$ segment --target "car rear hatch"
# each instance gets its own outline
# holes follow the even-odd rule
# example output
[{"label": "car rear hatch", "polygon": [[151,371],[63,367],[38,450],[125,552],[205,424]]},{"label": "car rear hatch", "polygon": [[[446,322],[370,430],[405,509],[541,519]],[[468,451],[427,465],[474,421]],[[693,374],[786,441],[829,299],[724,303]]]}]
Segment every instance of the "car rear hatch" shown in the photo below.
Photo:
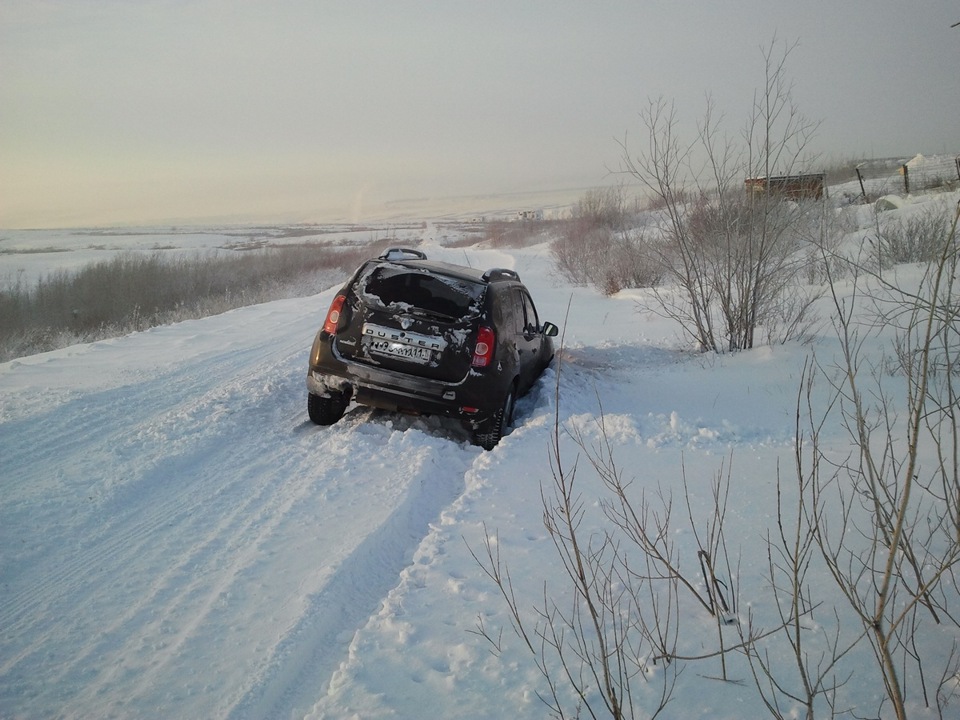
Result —
[{"label": "car rear hatch", "polygon": [[466,278],[440,274],[404,264],[381,263],[371,266],[358,277],[348,301],[352,310],[352,318],[347,327],[339,332],[335,341],[337,352],[345,359],[420,377],[446,382],[459,382],[470,371],[477,320],[481,312],[486,285]]}]

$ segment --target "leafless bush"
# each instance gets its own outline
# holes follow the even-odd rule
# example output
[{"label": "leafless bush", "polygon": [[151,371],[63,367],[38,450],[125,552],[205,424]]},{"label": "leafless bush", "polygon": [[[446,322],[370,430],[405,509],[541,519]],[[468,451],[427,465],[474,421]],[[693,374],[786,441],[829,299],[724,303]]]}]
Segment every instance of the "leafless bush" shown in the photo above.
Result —
[{"label": "leafless bush", "polygon": [[[857,325],[853,303],[841,298],[832,284],[836,327],[842,355],[835,374],[829,367],[817,367],[819,375],[831,381],[835,394],[829,406],[839,413],[857,451],[849,457],[836,459],[820,448],[819,435],[823,420],[810,409],[811,463],[814,469],[801,501],[818,520],[810,525],[820,554],[832,578],[860,622],[864,637],[871,645],[887,700],[897,720],[905,720],[910,696],[946,717],[946,706],[956,701],[956,680],[960,667],[957,645],[936,627],[960,628],[958,570],[960,564],[960,396],[956,383],[960,345],[958,334],[958,251],[956,240],[958,206],[950,231],[940,234],[939,249],[918,290],[901,287],[878,274],[855,268],[856,295],[872,302],[877,315],[871,324],[896,333],[892,354],[897,374],[905,382],[902,391],[895,394],[883,386],[891,364],[884,358],[872,360],[865,347],[871,328]],[[823,519],[832,508],[830,523]]]},{"label": "leafless bush", "polygon": [[[775,57],[775,42],[764,51],[765,79],[745,128],[743,148],[719,139],[719,123],[709,100],[696,143],[686,146],[676,135],[678,123],[674,108],[662,100],[651,101],[642,115],[648,139],[647,147],[635,156],[622,142],[623,171],[641,182],[661,205],[663,243],[656,244],[668,289],[654,295],[657,311],[677,321],[703,351],[750,349],[759,341],[759,332],[773,320],[791,332],[803,327],[811,301],[793,294],[810,254],[801,252],[807,216],[818,212],[814,201],[795,203],[769,193],[744,197],[743,177],[770,177],[775,174],[790,174],[799,162],[817,127],[795,109],[783,67],[791,48]],[[696,170],[690,166],[694,145],[707,157],[704,169]],[[696,200],[690,203],[692,186]]]},{"label": "leafless bush", "polygon": [[677,187],[670,198],[666,198],[656,193],[651,193],[646,196],[642,205],[643,209],[647,211],[664,211],[669,209],[669,203],[674,202],[683,205],[694,202],[696,198],[694,194],[687,191],[681,187]]},{"label": "leafless bush", "polygon": [[383,241],[379,245],[333,250],[307,245],[288,245],[227,255],[216,253],[200,256],[172,256],[161,253],[122,253],[110,260],[95,263],[75,272],[57,271],[41,278],[30,288],[19,278],[0,290],[0,361],[82,342],[88,342],[175,321],[204,316],[255,303],[319,291],[349,274],[365,257],[380,251]]},{"label": "leafless bush", "polygon": [[[473,556],[504,597],[512,626],[545,680],[544,699],[555,717],[655,717],[664,712],[676,692],[679,675],[692,663],[720,662],[720,679],[742,681],[727,674],[727,662],[744,657],[760,699],[773,718],[878,717],[887,709],[898,720],[906,719],[908,704],[923,705],[943,718],[954,717],[960,668],[960,613],[960,420],[957,415],[960,347],[956,230],[960,207],[919,292],[899,288],[874,273],[851,270],[859,298],[866,292],[880,314],[872,324],[898,330],[891,354],[906,390],[897,396],[889,391],[889,363],[877,361],[871,376],[866,339],[856,324],[853,305],[834,293],[840,362],[836,369],[813,362],[805,369],[797,394],[795,476],[787,483],[777,473],[775,525],[766,531],[766,588],[778,617],[773,627],[756,625],[752,610],[740,611],[739,560],[726,518],[733,459],[714,476],[705,514],[694,512],[694,493],[683,469],[683,498],[676,498],[656,482],[627,476],[616,460],[601,406],[593,431],[561,430],[557,413],[551,450],[551,480],[541,484],[544,523],[564,568],[561,587],[545,585],[541,598],[532,604],[517,591],[496,540],[487,535],[483,551]],[[884,696],[875,709],[850,706],[847,691],[856,670],[857,684],[873,683]],[[837,412],[854,452],[823,445],[822,430]],[[712,640],[699,639],[704,651],[687,657],[677,650],[706,627],[696,616],[712,619]],[[598,499],[583,496],[578,480],[585,471],[599,479],[604,492]],[[478,620],[477,631],[499,654],[504,638]],[[812,388],[826,377],[835,392],[818,408]],[[694,543],[677,543],[681,525]],[[572,463],[560,438],[573,442]],[[872,655],[874,674],[862,662]],[[680,519],[674,503],[686,508]]]},{"label": "leafless bush", "polygon": [[630,228],[624,190],[621,186],[589,190],[577,203],[571,219],[559,225],[557,235],[551,244],[554,267],[559,275],[573,284],[593,286],[609,296],[627,287],[650,287],[660,282],[661,270],[644,234]]},{"label": "leafless bush", "polygon": [[446,248],[459,249],[473,247],[491,237],[489,226],[484,233],[472,233],[466,234],[455,239],[446,239],[442,242],[442,246]]},{"label": "leafless bush", "polygon": [[914,214],[905,219],[885,223],[881,226],[878,221],[879,255],[880,261],[885,268],[898,264],[922,262],[926,263],[935,260],[942,249],[943,239],[948,234],[950,219],[950,209],[944,204],[939,204],[934,211]]},{"label": "leafless bush", "polygon": [[568,221],[550,247],[555,271],[567,281],[577,285],[591,285],[607,295],[611,295],[625,288],[652,287],[660,281],[661,273],[659,264],[644,235],[633,232],[615,232],[607,228],[594,226],[586,220],[576,219]]},{"label": "leafless bush", "polygon": [[[542,597],[529,615],[527,598],[518,595],[507,564],[499,554],[499,543],[486,532],[483,551],[470,553],[499,590],[508,609],[512,630],[529,652],[548,688],[542,698],[556,718],[609,717],[618,720],[640,716],[655,718],[670,704],[679,677],[687,663],[719,658],[725,678],[727,653],[741,651],[758,639],[737,628],[738,559],[728,552],[725,525],[731,466],[715,474],[705,515],[694,510],[690,488],[684,473],[683,519],[675,519],[673,493],[626,476],[617,461],[607,432],[601,405],[594,433],[561,429],[558,401],[551,441],[551,481],[540,484],[544,523],[563,566],[563,585],[555,589],[545,584]],[[594,502],[582,497],[577,480],[582,458],[607,492],[599,501],[601,517],[587,515]],[[696,657],[681,657],[677,650],[682,633],[702,634],[705,626],[716,632],[716,642]],[[488,641],[494,654],[502,652],[503,636],[478,619],[476,633]],[[694,547],[680,548],[675,540],[681,524],[691,531]],[[576,458],[569,462],[561,439],[572,439]],[[562,367],[558,368],[556,392],[558,397]]]},{"label": "leafless bush", "polygon": [[590,189],[586,191],[577,202],[573,210],[573,217],[586,221],[590,226],[607,228],[613,230],[621,230],[625,228],[627,213],[627,203],[625,189],[622,185]]},{"label": "leafless bush", "polygon": [[551,220],[537,220],[507,221],[499,220],[486,223],[485,231],[485,240],[492,247],[522,248],[547,241],[550,232],[555,223]]},{"label": "leafless bush", "polygon": [[600,259],[607,250],[611,235],[608,229],[597,227],[585,220],[577,218],[566,222],[559,235],[551,244],[550,248],[556,271],[569,282],[578,285],[588,285],[597,274],[596,270]]},{"label": "leafless bush", "polygon": [[[739,651],[757,640],[737,628],[737,559],[728,553],[724,526],[730,475],[722,471],[713,479],[710,508],[705,517],[694,511],[685,478],[684,519],[674,518],[674,496],[663,489],[645,490],[618,467],[600,412],[597,441],[575,432],[572,437],[579,454],[569,466],[561,450],[559,426],[555,428],[552,461],[552,482],[541,487],[545,525],[554,544],[569,586],[557,588],[546,587],[532,617],[526,613],[527,599],[518,597],[506,562],[500,557],[497,542],[488,535],[482,552],[473,557],[499,589],[508,607],[513,631],[529,651],[549,690],[542,698],[557,718],[579,717],[582,711],[595,718],[604,715],[612,718],[657,717],[670,703],[678,677],[689,662],[719,659],[725,676],[727,653]],[[600,501],[604,525],[585,528],[586,506],[593,503],[582,498],[576,481],[582,456],[608,492]],[[681,634],[702,635],[705,627],[715,631],[716,642],[696,657],[680,656],[677,650]],[[696,548],[681,550],[674,541],[680,524],[692,531]],[[503,638],[479,622],[477,632],[499,652]]]},{"label": "leafless bush", "polygon": [[662,281],[663,271],[645,235],[626,232],[614,236],[607,251],[602,257],[602,262],[599,268],[599,277],[594,278],[593,284],[599,287],[605,294],[610,295],[626,288],[651,288],[656,286]]}]

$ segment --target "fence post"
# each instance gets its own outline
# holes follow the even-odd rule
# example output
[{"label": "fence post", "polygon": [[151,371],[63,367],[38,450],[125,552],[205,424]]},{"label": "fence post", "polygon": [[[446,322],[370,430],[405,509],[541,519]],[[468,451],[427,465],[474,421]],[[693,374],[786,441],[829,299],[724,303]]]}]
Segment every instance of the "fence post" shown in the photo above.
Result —
[{"label": "fence post", "polygon": [[[866,200],[866,196],[863,179],[859,166],[856,166],[855,169],[859,182],[861,190],[862,197]],[[958,158],[958,172],[960,172],[960,158]]]},{"label": "fence post", "polygon": [[909,195],[910,191],[909,182],[909,171],[908,167],[905,163],[902,167],[902,173],[904,178],[904,182],[905,194]]}]

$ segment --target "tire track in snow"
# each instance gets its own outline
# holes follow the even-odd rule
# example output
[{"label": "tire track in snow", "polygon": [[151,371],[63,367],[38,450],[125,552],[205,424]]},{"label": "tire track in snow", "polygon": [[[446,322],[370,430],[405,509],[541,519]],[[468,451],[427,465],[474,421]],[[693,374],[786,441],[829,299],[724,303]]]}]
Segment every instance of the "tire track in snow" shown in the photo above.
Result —
[{"label": "tire track in snow", "polygon": [[[215,436],[205,445],[192,438],[191,447],[180,454],[171,453],[168,442],[162,437],[157,440],[154,457],[141,458],[135,463],[116,461],[115,473],[124,477],[109,478],[109,467],[100,464],[101,479],[122,482],[98,508],[91,497],[84,517],[79,517],[77,530],[83,533],[82,544],[66,556],[55,552],[64,561],[60,567],[47,567],[41,576],[29,581],[33,591],[4,604],[0,611],[0,626],[8,628],[16,624],[24,615],[38,612],[44,603],[54,605],[58,597],[74,594],[91,571],[89,559],[95,548],[97,561],[112,566],[119,556],[137,553],[148,543],[157,529],[169,525],[187,508],[201,506],[221,489],[199,481],[174,484],[169,481],[186,476],[211,452],[211,444],[221,441]],[[220,401],[221,386],[208,393],[198,392],[199,377],[187,377],[185,382],[171,383],[169,378],[161,378],[158,383],[171,389],[167,401],[173,400],[173,407],[147,423],[129,427],[129,415],[120,411],[129,401],[128,388],[123,388],[110,399],[95,420],[77,429],[75,439],[64,445],[57,427],[45,434],[38,428],[49,425],[46,416],[34,419],[35,427],[21,433],[36,438],[34,457],[19,464],[23,471],[22,483],[41,482],[52,466],[85,466],[84,456],[99,448],[106,454],[143,451],[142,435],[162,424],[178,424],[187,413],[200,416],[209,413],[210,407]],[[69,425],[80,411],[64,414],[64,423]],[[157,392],[153,386],[140,389],[145,396]],[[41,557],[50,558],[51,550],[42,545]],[[243,398],[242,386],[235,395]],[[96,443],[89,438],[99,436]]]},{"label": "tire track in snow", "polygon": [[[291,594],[295,621],[278,632],[279,642],[250,659],[260,666],[234,669],[232,695],[221,687],[174,705],[221,717],[230,707],[311,705],[318,695],[311,686],[301,700],[287,657],[298,657],[296,678],[311,677],[322,687],[346,650],[349,634],[373,612],[442,507],[462,490],[462,471],[452,470],[478,451],[418,431],[394,432],[391,427],[420,421],[380,419],[365,412],[352,412],[335,428],[320,430],[305,422],[301,353],[242,372],[230,363],[205,380],[194,374],[163,377],[165,409],[132,426],[121,411],[135,395],[147,397],[158,388],[120,389],[100,415],[107,420],[115,410],[117,421],[78,432],[77,449],[62,453],[55,462],[79,462],[91,448],[114,457],[100,497],[74,523],[78,545],[54,548],[34,570],[26,569],[16,592],[0,611],[9,654],[0,670],[0,707],[11,707],[25,687],[39,694],[31,707],[56,715],[123,714],[131,708],[162,707],[156,688],[168,687],[185,657],[196,665],[205,652],[204,633],[216,632],[223,599],[249,593],[249,576],[264,567],[264,546],[297,534],[300,508],[327,494],[333,499],[325,519],[332,524],[372,500],[376,491],[358,485],[358,478],[383,476],[385,463],[402,471],[404,483],[382,523],[358,533],[358,546],[348,547],[323,583],[320,569],[305,574]],[[56,455],[49,450],[35,471],[39,478]],[[248,614],[229,620],[242,634]],[[198,671],[214,676],[214,659]],[[345,612],[327,614],[337,602]],[[340,649],[335,640],[347,633]],[[139,448],[147,457],[132,457]]]},{"label": "tire track in snow", "polygon": [[[312,595],[301,619],[277,645],[272,658],[259,679],[230,710],[227,716],[236,720],[270,717],[298,717],[307,713],[324,696],[334,675],[347,659],[353,637],[375,617],[379,608],[401,582],[415,555],[445,510],[456,504],[466,489],[466,476],[478,466],[490,461],[490,455],[469,444],[469,435],[456,424],[436,418],[430,419],[427,439],[406,418],[390,413],[361,409],[349,413],[340,424],[348,423],[351,446],[364,432],[381,433],[383,424],[398,427],[387,447],[376,447],[380,461],[403,463],[413,455],[417,462],[409,468],[412,477],[404,502],[344,560],[320,590]],[[549,371],[517,405],[517,426],[554,404],[550,384],[555,376]],[[363,457],[363,444],[355,455]]]},{"label": "tire track in snow", "polygon": [[[203,583],[182,582],[183,575],[225,564],[228,568],[219,574],[225,586],[241,560],[232,560],[247,541],[268,534],[304,494],[315,491],[309,484],[282,484],[280,493],[269,483],[257,482],[258,475],[277,471],[276,467],[266,468],[272,457],[280,468],[289,461],[292,475],[301,470],[311,449],[307,447],[291,461],[284,460],[291,429],[305,415],[300,391],[302,357],[264,366],[254,379],[217,385],[205,393],[167,393],[166,400],[176,395],[174,406],[145,426],[129,429],[122,418],[112,426],[100,427],[100,446],[139,442],[129,436],[166,423],[175,425],[190,415],[201,419],[224,400],[238,402],[238,411],[206,432],[193,435],[185,452],[165,457],[164,442],[157,442],[157,457],[123,468],[132,474],[106,502],[102,514],[90,511],[76,522],[77,547],[47,548],[54,552],[43,553],[38,567],[26,568],[13,593],[5,577],[6,600],[0,612],[0,624],[4,629],[4,660],[0,670],[0,706],[9,707],[7,698],[36,682],[32,677],[42,668],[45,681],[63,678],[65,683],[53,682],[62,698],[87,686],[89,691],[73,700],[88,700],[111,681],[109,668],[95,675],[84,664],[105,666],[134,649],[129,638],[141,638],[157,624],[143,620],[148,613],[163,617],[165,611],[196,602],[191,596],[208,592]],[[119,617],[99,617],[95,611],[100,606],[115,611],[118,591],[133,597]],[[125,577],[125,568],[159,571],[156,579],[147,584]],[[253,387],[279,372],[282,376],[279,393]],[[244,428],[254,418],[273,431],[251,443],[249,435],[264,434],[256,425]],[[35,474],[44,474],[54,453],[42,457]],[[50,650],[61,647],[65,660],[49,662]],[[56,456],[56,462],[72,462],[76,454],[67,451]],[[186,378],[184,385],[196,388],[199,376]],[[264,447],[277,454],[263,461]],[[81,648],[74,657],[67,649],[73,644]],[[83,716],[83,701],[72,711]],[[180,634],[188,636],[192,628],[187,624]],[[176,542],[188,538],[186,551]],[[217,475],[220,466],[229,469],[226,475]],[[61,710],[54,705],[48,709],[56,715]],[[214,587],[214,598],[222,587]]]},{"label": "tire track in snow", "polygon": [[[352,635],[376,610],[443,509],[462,493],[464,473],[481,452],[463,443],[467,435],[442,423],[353,410],[335,428],[319,429],[307,423],[302,382],[305,349],[266,348],[259,342],[257,348],[204,355],[140,382],[78,394],[50,409],[14,420],[14,457],[19,481],[37,485],[17,489],[17,505],[1,511],[26,531],[24,508],[37,509],[67,524],[50,533],[30,531],[32,546],[3,559],[5,601],[0,610],[4,652],[0,653],[0,713],[62,716],[137,715],[145,708],[175,708],[192,716],[271,716],[314,705],[347,652]],[[324,549],[325,557],[297,560],[312,547]],[[186,681],[192,684],[181,696],[170,695]],[[70,470],[65,478],[48,478],[61,467]],[[370,522],[359,527],[355,515]]]},{"label": "tire track in snow", "polygon": [[[400,463],[410,472],[405,498],[380,525],[367,534],[318,591],[312,594],[300,620],[277,644],[269,663],[261,672],[259,679],[229,711],[229,718],[289,717],[298,712],[306,712],[325,691],[332,675],[345,657],[352,636],[376,611],[385,596],[397,583],[401,572],[412,560],[414,552],[444,508],[463,493],[465,475],[478,451],[449,441],[426,439],[416,429],[392,434],[387,447],[378,449],[379,461]],[[364,431],[359,423],[349,430],[354,438]],[[343,442],[332,438],[325,442]]]},{"label": "tire track in snow", "polygon": [[[151,584],[148,591],[106,635],[116,638],[132,638],[118,648],[108,639],[88,649],[87,656],[113,657],[112,667],[118,668],[138,653],[140,644],[149,639],[157,642],[148,666],[143,667],[136,680],[125,693],[130,701],[149,695],[169,672],[169,667],[188,654],[185,649],[194,642],[224,599],[229,596],[244,572],[256,562],[264,542],[287,521],[293,508],[315,489],[311,483],[291,483],[285,488],[276,488],[266,484],[230,509],[224,504],[214,508],[213,519],[204,533],[198,534],[177,561]],[[89,688],[77,698],[81,706],[93,701],[99,689]],[[255,480],[255,474],[264,468],[252,463],[247,479]],[[297,463],[290,463],[284,468],[297,469]]]}]

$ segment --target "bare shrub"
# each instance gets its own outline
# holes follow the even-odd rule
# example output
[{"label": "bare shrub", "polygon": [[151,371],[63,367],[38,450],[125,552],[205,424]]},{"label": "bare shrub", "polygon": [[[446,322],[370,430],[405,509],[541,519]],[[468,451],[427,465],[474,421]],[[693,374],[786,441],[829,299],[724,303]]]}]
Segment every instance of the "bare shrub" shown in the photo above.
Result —
[{"label": "bare shrub", "polygon": [[[669,209],[669,204],[668,199],[656,193],[651,193],[645,197],[642,208],[647,211],[663,211]],[[694,195],[686,191],[681,187],[675,189],[673,195],[669,200],[675,202],[682,204],[692,203],[695,199]]]},{"label": "bare shrub", "polygon": [[949,231],[950,215],[949,208],[944,204],[940,204],[932,211],[912,215],[907,218],[885,223],[881,227],[878,220],[879,256],[883,267],[906,263],[930,262],[936,259],[943,247],[943,239]]},{"label": "bare shrub", "polygon": [[512,221],[497,220],[486,223],[485,231],[485,241],[495,248],[519,248],[528,247],[548,240],[550,231],[554,224],[552,220],[534,220]]},{"label": "bare shrub", "polygon": [[[544,522],[562,564],[562,586],[544,584],[541,596],[532,603],[517,590],[495,538],[489,535],[475,560],[500,591],[509,612],[511,626],[543,676],[547,690],[542,697],[555,717],[657,717],[670,705],[681,672],[693,663],[720,662],[720,676],[697,674],[743,684],[726,670],[735,657],[745,658],[758,696],[772,718],[906,717],[908,706],[925,707],[942,718],[955,717],[960,673],[960,579],[960,420],[957,415],[960,347],[956,231],[960,206],[919,291],[897,287],[876,274],[853,267],[854,297],[867,297],[879,314],[866,328],[858,327],[853,305],[832,286],[840,353],[836,367],[810,362],[797,391],[795,476],[786,481],[777,472],[775,525],[766,532],[767,564],[763,588],[749,588],[749,597],[765,590],[778,617],[772,627],[755,625],[752,609],[739,610],[739,557],[730,551],[748,538],[733,538],[726,518],[733,459],[714,476],[704,514],[693,510],[703,483],[689,483],[682,465],[683,498],[676,498],[660,484],[628,476],[617,462],[601,408],[592,432],[561,428],[557,409],[551,447],[551,480],[540,483]],[[856,672],[857,684],[871,683],[883,697],[874,709],[851,706],[845,692]],[[890,359],[875,359],[866,342],[877,324],[896,331]],[[835,449],[823,443],[822,431],[832,417],[850,436]],[[585,471],[601,480],[599,498],[583,496],[579,481]],[[499,654],[504,638],[479,619],[476,631]],[[832,385],[824,406],[816,407],[813,386],[825,379]],[[690,633],[704,649],[694,656],[679,654],[678,647],[691,645]],[[906,383],[903,393],[890,392],[890,367]],[[560,438],[572,439],[574,460],[569,459]],[[678,542],[680,526],[694,541]],[[683,503],[685,519],[673,510]]]},{"label": "bare shrub", "polygon": [[[836,395],[828,406],[840,414],[857,452],[837,460],[819,446],[819,432],[824,420],[810,411],[811,465],[814,469],[801,501],[819,519],[811,525],[816,544],[834,582],[862,625],[863,637],[871,645],[887,700],[897,720],[905,720],[910,697],[945,716],[945,706],[954,701],[960,662],[957,646],[938,627],[960,628],[956,607],[960,599],[957,571],[960,563],[960,426],[957,413],[960,401],[956,379],[960,373],[960,337],[957,332],[958,254],[956,239],[959,205],[949,231],[941,234],[935,259],[930,262],[919,290],[903,288],[874,273],[855,267],[856,296],[869,300],[877,315],[867,328],[859,327],[853,313],[854,303],[838,296],[835,284],[831,286],[841,358],[836,370],[818,365],[818,375],[831,382]],[[864,345],[873,325],[895,332],[892,358],[874,358]],[[896,395],[883,386],[892,368],[905,384]],[[832,522],[822,520],[827,508],[833,509]]]},{"label": "bare shrub", "polygon": [[624,228],[627,214],[625,188],[621,185],[589,189],[579,198],[573,209],[573,217],[583,220],[595,227],[602,227],[614,230],[620,230]]},{"label": "bare shrub", "polygon": [[610,295],[626,288],[651,288],[659,284],[663,275],[662,269],[645,235],[625,232],[613,236],[606,253],[601,256],[602,261],[599,270],[599,277],[594,278],[593,284],[599,287],[605,294]]},{"label": "bare shrub", "polygon": [[0,361],[49,350],[79,342],[89,342],[176,321],[219,313],[238,307],[284,297],[314,293],[342,279],[364,259],[380,251],[390,242],[386,239],[371,246],[329,250],[312,245],[281,245],[271,248],[229,254],[215,253],[198,256],[124,252],[109,260],[94,263],[76,272],[56,271],[41,278],[30,288],[20,278],[0,291]]},{"label": "bare shrub", "polygon": [[[793,173],[817,127],[795,109],[783,67],[792,47],[776,57],[776,41],[764,50],[765,79],[743,133],[744,147],[720,139],[713,104],[709,101],[695,144],[685,145],[677,135],[678,122],[674,108],[662,100],[651,101],[642,115],[648,138],[647,147],[634,157],[623,141],[622,171],[639,180],[659,202],[663,242],[655,244],[669,289],[654,294],[655,310],[678,321],[702,351],[751,349],[760,339],[760,331],[775,318],[781,330],[797,331],[804,326],[811,300],[793,294],[810,254],[801,252],[807,215],[817,213],[815,201],[793,203],[768,192],[744,197],[742,178]],[[705,167],[697,171],[690,166],[694,145],[706,156]],[[773,334],[789,338],[790,332]]]},{"label": "bare shrub", "polygon": [[656,257],[649,247],[645,237],[641,234],[626,232],[618,233],[606,228],[593,226],[586,220],[579,219],[568,221],[550,247],[555,271],[567,281],[577,285],[591,285],[607,295],[611,295],[625,288],[651,287],[658,283],[661,277],[661,270]]},{"label": "bare shrub", "polygon": [[475,246],[482,242],[490,237],[489,231],[482,234],[478,233],[467,234],[455,239],[446,239],[442,242],[442,246],[446,248],[461,249]]},{"label": "bare shrub", "polygon": [[607,296],[629,287],[649,287],[659,282],[662,274],[657,259],[648,246],[648,241],[643,233],[630,229],[624,190],[621,186],[588,190],[576,204],[572,218],[561,225],[551,247],[555,270],[562,277],[573,284],[594,286]]},{"label": "bare shrub", "polygon": [[[730,475],[721,469],[711,484],[712,501],[705,517],[693,511],[692,494],[684,478],[684,519],[674,518],[675,497],[661,488],[644,489],[618,466],[603,423],[601,408],[595,441],[578,432],[571,435],[579,455],[569,465],[561,448],[559,425],[555,426],[551,456],[552,482],[541,485],[544,521],[562,564],[567,587],[545,588],[531,618],[527,598],[518,597],[507,563],[500,556],[496,539],[487,534],[483,551],[472,555],[487,576],[496,584],[508,608],[514,633],[522,641],[545,680],[548,694],[541,697],[556,718],[607,716],[616,719],[658,716],[670,704],[678,677],[689,662],[719,659],[725,680],[727,653],[739,651],[757,639],[735,628],[737,604],[736,559],[728,553],[724,527]],[[589,501],[582,497],[577,482],[581,453],[589,462],[584,466],[600,478],[607,494],[599,500],[603,526],[585,526]],[[681,657],[677,650],[681,635],[702,635],[706,627],[715,632],[715,642],[702,641],[705,648],[697,657]],[[502,645],[502,636],[478,621],[476,633],[490,642],[496,655]],[[695,549],[681,549],[675,542],[680,525],[693,533]]]},{"label": "bare shrub", "polygon": [[563,278],[576,285],[588,285],[596,274],[596,265],[608,246],[610,235],[609,230],[593,226],[589,221],[577,218],[566,222],[557,238],[552,242],[550,247],[555,269]]}]

